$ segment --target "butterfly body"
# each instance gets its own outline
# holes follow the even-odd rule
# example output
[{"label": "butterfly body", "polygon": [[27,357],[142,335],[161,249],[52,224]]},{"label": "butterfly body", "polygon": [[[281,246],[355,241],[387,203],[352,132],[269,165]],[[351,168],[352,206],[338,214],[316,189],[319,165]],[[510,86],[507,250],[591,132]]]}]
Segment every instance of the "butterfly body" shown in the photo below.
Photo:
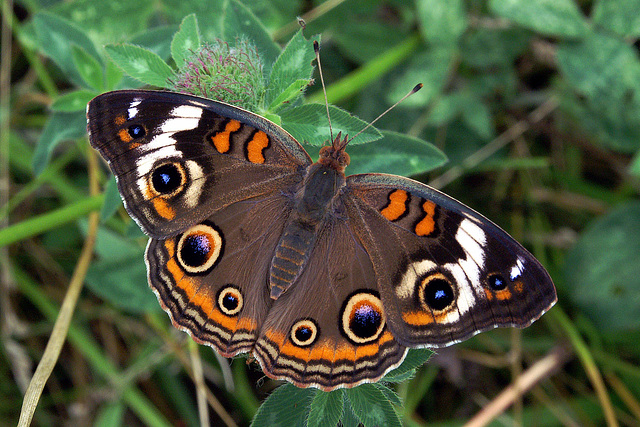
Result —
[{"label": "butterfly body", "polygon": [[374,381],[402,362],[408,347],[442,347],[498,326],[527,327],[556,302],[555,288],[545,270],[530,253],[493,223],[457,201],[421,183],[403,177],[380,174],[344,175],[350,159],[345,150],[348,141],[338,135],[331,145],[322,148],[315,164],[294,138],[272,122],[236,107],[196,97],[156,91],[115,91],[91,100],[87,113],[91,144],[104,156],[113,171],[127,210],[150,238],[146,253],[149,283],[176,326],[228,357],[251,351],[269,377],[285,379],[301,387],[313,386],[328,390]]}]

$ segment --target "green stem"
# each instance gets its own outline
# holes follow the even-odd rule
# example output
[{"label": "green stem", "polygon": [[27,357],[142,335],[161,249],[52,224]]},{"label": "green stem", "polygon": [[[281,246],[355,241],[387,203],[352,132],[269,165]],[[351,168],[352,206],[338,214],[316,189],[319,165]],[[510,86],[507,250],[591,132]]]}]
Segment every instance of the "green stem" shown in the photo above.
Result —
[{"label": "green stem", "polygon": [[102,205],[104,201],[104,194],[91,197],[69,205],[54,211],[34,217],[12,225],[4,229],[0,230],[0,247],[5,246],[30,237],[34,236],[85,216],[90,212],[99,209]]},{"label": "green stem", "polygon": [[[330,85],[327,89],[327,96],[329,103],[335,103],[352,96],[399,64],[418,48],[421,40],[419,34],[416,33],[406,39],[401,43],[384,52],[358,69],[350,73],[338,81]],[[324,96],[322,91],[318,91],[307,97],[307,101],[311,103],[324,103]]]}]

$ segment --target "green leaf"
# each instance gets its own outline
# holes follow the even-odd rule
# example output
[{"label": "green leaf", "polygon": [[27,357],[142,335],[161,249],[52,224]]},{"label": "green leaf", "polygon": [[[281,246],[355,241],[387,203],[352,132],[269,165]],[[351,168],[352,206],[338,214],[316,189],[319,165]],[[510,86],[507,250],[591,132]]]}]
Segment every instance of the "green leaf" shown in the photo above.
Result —
[{"label": "green leaf", "polygon": [[351,162],[347,169],[350,174],[374,172],[409,176],[429,171],[446,163],[447,159],[446,155],[432,144],[417,138],[391,131],[382,131],[383,139],[377,142],[357,145],[349,145],[347,151],[351,158]]},{"label": "green leaf", "polygon": [[602,27],[624,38],[631,38],[640,36],[640,0],[599,0],[595,2],[592,11],[592,19],[594,24]]},{"label": "green leaf", "polygon": [[413,375],[412,371],[427,362],[434,353],[432,350],[426,349],[409,349],[403,363],[397,368],[389,372],[383,379],[383,381],[396,382],[400,382],[405,380],[407,374]]},{"label": "green leaf", "polygon": [[63,141],[78,138],[86,135],[86,116],[84,110],[70,113],[64,112],[54,112],[48,119],[37,143],[32,162],[34,173],[37,175],[41,173],[48,164],[51,154],[56,146]]},{"label": "green leaf", "polygon": [[100,57],[93,43],[83,31],[68,21],[58,16],[45,13],[37,13],[33,19],[40,50],[47,56],[53,60],[56,64],[72,82],[80,86],[84,86],[85,84],[83,79],[78,72],[74,63],[72,55],[72,46],[76,45],[85,50],[86,53],[91,56],[97,61]]},{"label": "green leaf", "polygon": [[115,178],[112,176],[110,180],[108,181],[104,192],[105,194],[105,200],[100,213],[100,218],[101,222],[104,222],[110,218],[122,205],[122,200],[118,190]]},{"label": "green leaf", "polygon": [[564,43],[557,48],[557,62],[561,71],[567,79],[581,94],[592,97],[611,92],[622,94],[632,87],[636,86],[640,75],[640,63],[634,49],[618,39],[603,34],[591,33],[580,42]]},{"label": "green leaf", "polygon": [[345,393],[355,414],[365,426],[402,426],[399,417],[388,398],[377,388],[372,384],[365,384],[351,389],[346,389]]},{"label": "green leaf", "polygon": [[493,117],[482,99],[477,98],[474,94],[469,92],[465,102],[462,107],[462,117],[465,123],[482,138],[489,140],[495,135],[493,123]]},{"label": "green leaf", "polygon": [[471,65],[491,72],[496,67],[511,69],[515,60],[530,47],[532,35],[530,31],[519,28],[498,29],[494,28],[486,28],[480,27],[466,33],[462,41],[460,56],[466,63]]},{"label": "green leaf", "polygon": [[245,5],[236,0],[229,0],[227,5],[225,19],[223,23],[224,27],[224,39],[229,41],[233,40],[237,37],[246,37],[255,44],[265,63],[266,68],[269,69],[280,53],[280,48],[271,38],[267,30],[262,23]]},{"label": "green leaf", "polygon": [[298,79],[292,83],[277,96],[271,103],[268,108],[269,111],[274,112],[286,105],[286,104],[291,103],[302,95],[304,91],[308,86],[311,80],[309,79]]},{"label": "green leaf", "polygon": [[640,177],[640,151],[638,151],[631,162],[629,168],[629,172],[634,175]]},{"label": "green leaf", "polygon": [[307,425],[309,427],[335,427],[342,417],[344,401],[344,389],[339,389],[331,392],[326,392],[318,391],[315,395],[311,404]]},{"label": "green leaf", "polygon": [[126,73],[132,77],[142,82],[150,85],[164,88],[167,84],[167,79],[173,76],[173,71],[158,55],[146,49],[134,45],[126,44],[118,45],[106,45],[105,49],[113,61],[117,65]]},{"label": "green leaf", "polygon": [[275,390],[269,396],[261,405],[251,423],[251,427],[290,427],[305,426],[307,417],[309,411],[309,407],[314,399],[316,393],[320,393],[317,389],[309,388],[304,389],[298,388],[288,382]]},{"label": "green leaf", "polygon": [[528,28],[546,35],[574,38],[583,36],[587,31],[589,27],[585,18],[573,0],[491,0],[489,4],[492,12],[502,17],[513,21],[524,27]]},{"label": "green leaf", "polygon": [[84,90],[78,90],[62,95],[55,99],[51,106],[51,110],[57,112],[83,112],[86,110],[87,104],[93,98],[99,94],[96,91]]},{"label": "green leaf", "polygon": [[183,67],[187,58],[200,47],[200,39],[197,20],[195,14],[192,14],[185,17],[180,24],[180,30],[175,35],[171,43],[171,55],[177,66],[179,68]]},{"label": "green leaf", "polygon": [[[304,142],[317,146],[321,145],[330,139],[330,135],[326,109],[325,105],[317,104],[309,104],[285,110],[280,113],[283,128],[284,128],[301,143]],[[368,124],[345,111],[333,106],[329,107],[333,129],[333,136],[336,137],[338,132],[342,132],[342,136],[349,135],[355,135]],[[349,144],[350,147],[379,139],[383,136],[377,129],[370,127]]]},{"label": "green leaf", "polygon": [[118,84],[122,81],[124,74],[122,70],[109,59],[107,59],[105,69],[105,90],[114,90]]},{"label": "green leaf", "polygon": [[396,392],[385,385],[379,382],[377,383],[371,383],[375,388],[382,392],[385,397],[393,404],[397,406],[402,406],[402,402],[399,396]]},{"label": "green leaf", "polygon": [[99,91],[103,90],[103,85],[104,77],[102,64],[89,54],[82,48],[76,45],[71,46],[72,52],[72,59],[75,67],[84,82],[92,89]]},{"label": "green leaf", "polygon": [[291,39],[275,61],[271,70],[267,91],[266,104],[271,105],[277,96],[289,88],[292,82],[302,80],[310,81],[313,71],[312,61],[315,57],[312,40],[305,40],[302,30],[299,30]]},{"label": "green leaf", "polygon": [[456,45],[459,38],[464,32],[467,26],[467,21],[464,0],[450,0],[446,1],[438,0],[416,0],[416,8],[421,32],[424,38],[428,41],[430,45],[444,47],[450,47]]},{"label": "green leaf", "polygon": [[405,100],[400,108],[405,108],[413,106],[424,106],[430,103],[442,90],[446,82],[454,57],[454,50],[442,48],[434,48],[416,55],[404,66],[404,71],[396,78],[389,91],[386,99],[390,104],[394,103],[406,94],[412,88],[418,83],[423,83],[422,89]]},{"label": "green leaf", "polygon": [[172,25],[157,27],[138,34],[129,41],[129,44],[142,47],[158,55],[163,61],[167,62],[171,56],[171,43],[174,36],[178,29],[178,26]]},{"label": "green leaf", "polygon": [[622,332],[640,328],[640,251],[640,202],[634,201],[621,206],[590,224],[582,233],[579,239],[567,256],[565,267],[566,287],[574,303],[602,330]]}]

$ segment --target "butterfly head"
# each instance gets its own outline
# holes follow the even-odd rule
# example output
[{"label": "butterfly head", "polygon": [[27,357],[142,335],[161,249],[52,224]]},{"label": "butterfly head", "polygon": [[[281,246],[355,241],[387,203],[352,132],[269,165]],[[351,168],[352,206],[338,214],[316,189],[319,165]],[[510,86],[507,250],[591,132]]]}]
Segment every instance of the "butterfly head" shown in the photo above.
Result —
[{"label": "butterfly head", "polygon": [[345,168],[350,164],[350,158],[345,150],[349,140],[347,134],[343,139],[340,132],[335,138],[332,143],[332,145],[322,147],[319,153],[319,158],[318,162],[323,165],[344,173]]}]

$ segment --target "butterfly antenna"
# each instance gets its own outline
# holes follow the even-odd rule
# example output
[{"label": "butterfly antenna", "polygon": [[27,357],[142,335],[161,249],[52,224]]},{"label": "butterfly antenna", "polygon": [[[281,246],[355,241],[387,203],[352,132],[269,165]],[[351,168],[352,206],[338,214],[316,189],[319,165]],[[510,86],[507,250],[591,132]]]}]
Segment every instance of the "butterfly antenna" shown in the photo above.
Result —
[{"label": "butterfly antenna", "polygon": [[322,86],[323,92],[324,94],[326,110],[329,124],[329,128],[330,132],[331,140],[333,143],[333,137],[331,121],[329,112],[328,101],[325,84],[324,82],[320,59],[319,53],[320,47],[318,42],[314,41],[313,45],[315,54]]},{"label": "butterfly antenna", "polygon": [[419,83],[409,92],[399,100],[382,113],[376,118],[372,121],[347,142],[347,143],[352,141],[370,127],[377,121],[398,105],[402,102],[407,98],[412,95],[418,91],[423,87],[423,83]]}]

